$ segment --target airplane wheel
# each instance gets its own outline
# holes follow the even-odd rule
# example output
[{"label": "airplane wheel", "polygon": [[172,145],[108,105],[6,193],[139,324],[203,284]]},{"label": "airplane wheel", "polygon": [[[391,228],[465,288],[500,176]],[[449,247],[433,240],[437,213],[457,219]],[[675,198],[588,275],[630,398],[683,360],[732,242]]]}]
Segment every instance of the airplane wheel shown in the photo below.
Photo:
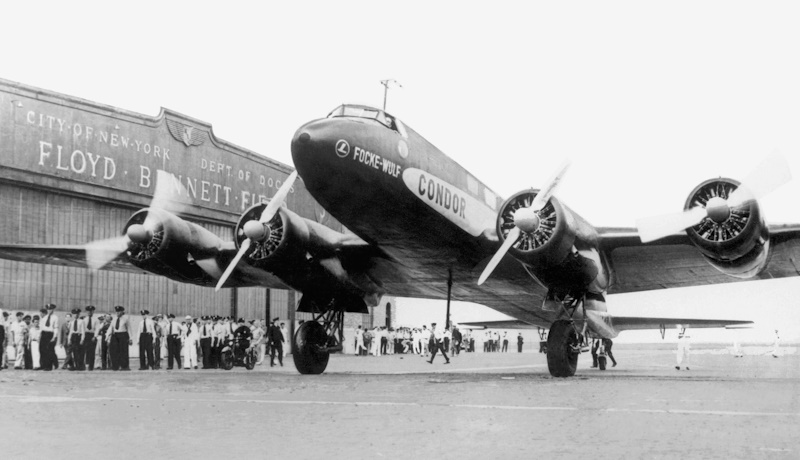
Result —
[{"label": "airplane wheel", "polygon": [[321,351],[319,347],[327,347],[328,339],[327,333],[322,325],[314,321],[307,321],[300,325],[294,336],[293,353],[292,353],[295,366],[301,374],[321,374],[326,369],[330,353],[327,351]]},{"label": "airplane wheel", "polygon": [[602,371],[606,370],[606,365],[607,361],[606,357],[598,357],[598,361],[599,369]]},{"label": "airplane wheel", "polygon": [[547,347],[547,355],[548,368],[552,376],[557,377],[570,377],[574,375],[577,367],[578,354],[574,349],[579,345],[580,341],[578,334],[573,327],[572,322],[564,320],[558,320],[552,324],[548,338]]},{"label": "airplane wheel", "polygon": [[220,363],[222,368],[226,370],[231,370],[234,365],[234,359],[232,350],[228,350],[221,352],[220,357]]}]

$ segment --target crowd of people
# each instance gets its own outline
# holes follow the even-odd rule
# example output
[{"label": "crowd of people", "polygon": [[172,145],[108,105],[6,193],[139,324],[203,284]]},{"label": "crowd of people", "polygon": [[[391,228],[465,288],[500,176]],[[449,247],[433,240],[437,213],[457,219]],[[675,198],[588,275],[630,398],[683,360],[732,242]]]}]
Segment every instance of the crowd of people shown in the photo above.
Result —
[{"label": "crowd of people", "polygon": [[[84,309],[74,308],[62,318],[53,312],[57,309],[56,304],[48,304],[40,310],[40,315],[30,315],[20,312],[13,314],[3,311],[0,328],[0,369],[12,368],[50,371],[59,368],[78,371],[99,369],[106,370],[130,370],[128,347],[137,344],[139,351],[139,370],[160,369],[164,360],[166,369],[199,369],[211,369],[220,367],[220,351],[237,337],[246,336],[249,348],[255,348],[259,354],[257,364],[263,364],[269,350],[270,366],[282,365],[289,334],[285,324],[274,318],[270,325],[265,325],[261,320],[215,316],[185,317],[179,321],[173,314],[151,316],[148,310],[140,310],[141,319],[134,333],[130,317],[122,306],[113,307],[116,313],[95,315],[95,307],[90,305]],[[61,364],[56,354],[56,346],[64,347],[65,359]]]},{"label": "crowd of people", "polygon": [[430,330],[426,324],[419,328],[402,327],[396,328],[381,326],[370,329],[363,329],[359,325],[355,331],[354,342],[355,354],[363,356],[370,355],[377,356],[390,354],[415,354],[428,357],[440,342],[442,350],[453,355],[458,355],[462,350],[468,352],[474,351],[474,339],[468,329],[463,335],[457,326],[442,328],[436,328],[436,323],[432,323]]}]

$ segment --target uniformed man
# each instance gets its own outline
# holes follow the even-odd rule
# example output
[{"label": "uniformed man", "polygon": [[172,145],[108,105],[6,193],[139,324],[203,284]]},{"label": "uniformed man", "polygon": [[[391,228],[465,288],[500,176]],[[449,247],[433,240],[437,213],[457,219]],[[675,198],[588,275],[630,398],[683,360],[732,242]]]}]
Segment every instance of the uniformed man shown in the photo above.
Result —
[{"label": "uniformed man", "polygon": [[90,371],[94,371],[95,357],[95,351],[97,343],[97,339],[95,335],[98,329],[99,324],[93,315],[96,307],[90,305],[85,308],[87,315],[84,319],[84,338],[83,367]]},{"label": "uniformed man", "polygon": [[112,370],[118,370],[129,371],[129,347],[133,344],[130,336],[131,330],[129,316],[125,314],[125,309],[121,306],[115,306],[116,317],[112,322],[111,330],[112,334],[110,345],[111,364]]},{"label": "uniformed man", "polygon": [[244,318],[239,318],[237,322],[237,327],[234,333],[236,343],[239,348],[246,351],[252,346],[252,338],[253,336],[252,331],[246,323]]},{"label": "uniformed man", "polygon": [[202,352],[202,357],[203,369],[211,369],[212,338],[214,334],[213,333],[213,326],[209,324],[211,319],[210,316],[201,316],[202,325],[200,327],[200,345]]},{"label": "uniformed man", "polygon": [[184,369],[190,369],[194,368],[197,369],[197,348],[199,335],[197,326],[193,321],[191,316],[187,315],[185,318],[186,324],[183,328],[182,332],[183,334],[182,338],[184,355]]},{"label": "uniformed man", "polygon": [[523,346],[524,340],[521,332],[518,333],[517,341],[518,353],[522,353]]},{"label": "uniformed man", "polygon": [[153,341],[154,323],[148,316],[150,311],[146,310],[139,310],[143,320],[139,323],[137,335],[138,339],[140,366],[139,370],[148,370],[154,368]]},{"label": "uniformed man", "polygon": [[84,323],[80,318],[81,308],[74,308],[71,312],[73,316],[73,320],[68,325],[69,333],[70,355],[70,360],[73,364],[73,370],[85,370],[84,365],[84,346],[85,332]]},{"label": "uniformed man", "polygon": [[432,364],[438,350],[442,355],[445,358],[446,362],[445,364],[449,364],[450,362],[443,345],[444,334],[441,330],[436,328],[436,323],[431,323],[431,330],[432,333],[431,338],[431,359],[427,361]]},{"label": "uniformed man", "polygon": [[154,364],[153,369],[157,370],[161,368],[161,359],[162,355],[161,350],[164,339],[163,325],[162,324],[163,315],[158,314],[153,317],[153,337],[154,341],[153,346],[154,360]]},{"label": "uniformed man", "polygon": [[278,325],[279,318],[273,318],[272,324],[267,333],[267,339],[270,345],[271,353],[271,359],[270,366],[273,367],[276,353],[278,357],[280,365],[283,366],[283,346],[284,338]]},{"label": "uniformed man", "polygon": [[463,337],[458,327],[454,323],[452,332],[453,348],[453,355],[459,355]]},{"label": "uniformed man", "polygon": [[106,370],[110,368],[109,346],[111,333],[111,315],[104,315],[102,319],[102,324],[99,329],[97,338],[100,345],[100,351],[101,369]]},{"label": "uniformed man", "polygon": [[42,318],[40,327],[42,331],[40,342],[41,370],[50,371],[58,368],[58,359],[55,352],[55,348],[58,337],[59,325],[58,316],[53,313],[57,306],[51,303],[45,306],[48,311],[46,316]]},{"label": "uniformed man", "polygon": [[167,341],[167,370],[173,370],[173,362],[177,362],[177,368],[181,369],[181,340],[182,328],[175,320],[175,315],[170,313],[168,316],[168,324],[165,330]]},{"label": "uniformed man", "polygon": [[2,311],[2,317],[0,317],[5,334],[4,335],[3,340],[0,340],[0,348],[3,348],[0,351],[0,369],[7,369],[8,354],[7,351],[8,343],[8,339],[10,336],[10,315],[8,311]]}]

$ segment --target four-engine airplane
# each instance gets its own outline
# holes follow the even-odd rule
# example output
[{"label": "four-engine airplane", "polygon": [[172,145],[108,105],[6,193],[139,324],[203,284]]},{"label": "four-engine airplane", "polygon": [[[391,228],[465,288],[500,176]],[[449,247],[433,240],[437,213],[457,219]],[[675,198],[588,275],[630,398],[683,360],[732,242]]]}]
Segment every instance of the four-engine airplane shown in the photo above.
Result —
[{"label": "four-engine airplane", "polygon": [[[248,208],[237,225],[235,242],[223,242],[217,236],[157,205],[134,214],[117,241],[94,244],[111,251],[96,264],[122,270],[128,264],[181,281],[218,288],[240,286],[291,287],[304,293],[298,309],[315,313],[315,320],[302,323],[293,339],[295,367],[302,373],[323,373],[331,351],[341,350],[343,312],[365,312],[386,293],[397,296],[472,301],[517,318],[512,326],[549,328],[547,362],[552,376],[574,376],[580,351],[590,337],[613,338],[626,329],[660,329],[676,325],[695,327],[726,327],[749,322],[707,319],[628,317],[611,315],[605,306],[607,294],[792,276],[799,274],[794,262],[800,254],[800,225],[766,225],[756,200],[789,179],[774,172],[785,168],[780,161],[767,162],[743,182],[722,178],[705,181],[690,192],[683,214],[641,221],[640,232],[632,228],[595,228],[553,195],[567,168],[562,168],[542,190],[526,189],[504,200],[405,124],[383,111],[366,106],[342,105],[322,119],[311,121],[298,129],[291,142],[293,162],[309,193],[350,232],[340,233],[280,206],[295,177],[288,179],[270,203]],[[85,247],[4,246],[0,247],[0,256],[36,262],[36,254],[67,258]],[[99,260],[93,249],[90,260]]]}]

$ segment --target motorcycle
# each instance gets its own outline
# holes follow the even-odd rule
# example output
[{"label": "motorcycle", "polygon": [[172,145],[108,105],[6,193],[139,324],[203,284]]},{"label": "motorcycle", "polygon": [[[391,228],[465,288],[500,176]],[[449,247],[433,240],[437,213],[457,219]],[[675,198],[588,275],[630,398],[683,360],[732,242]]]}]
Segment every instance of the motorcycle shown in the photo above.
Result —
[{"label": "motorcycle", "polygon": [[244,366],[248,371],[254,368],[258,358],[257,354],[256,347],[250,347],[250,339],[238,339],[234,338],[226,341],[220,353],[220,367],[226,370],[230,370],[235,366]]}]

